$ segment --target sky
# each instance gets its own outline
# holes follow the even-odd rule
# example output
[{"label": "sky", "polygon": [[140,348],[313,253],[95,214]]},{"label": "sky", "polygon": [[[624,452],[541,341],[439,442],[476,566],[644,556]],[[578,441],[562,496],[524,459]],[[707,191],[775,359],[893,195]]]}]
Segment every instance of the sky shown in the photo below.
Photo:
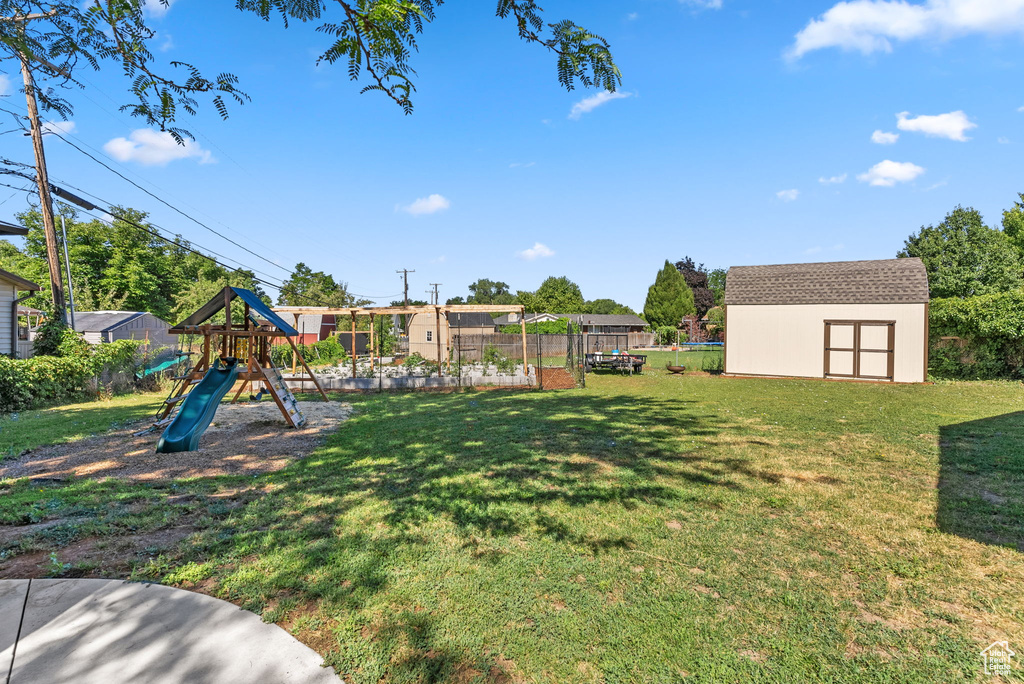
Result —
[{"label": "sky", "polygon": [[[306,24],[288,28],[236,11],[231,1],[176,0],[169,9],[150,11],[158,60],[185,60],[210,73],[233,72],[252,99],[221,121],[209,104],[179,123],[196,135],[184,148],[117,109],[129,100],[127,80],[113,68],[85,74],[86,89],[66,93],[76,108],[70,122],[54,123],[71,140],[161,198],[268,260],[262,261],[168,208],[52,135],[45,138],[51,180],[148,213],[153,223],[280,282],[298,261],[348,283],[352,291],[384,304],[402,295],[401,269],[410,269],[410,298],[426,299],[430,283],[440,283],[441,299],[468,294],[467,285],[482,277],[507,282],[513,290],[535,290],[546,276],[569,276],[589,299],[612,298],[639,310],[663,261],[689,256],[711,268],[739,265],[892,258],[919,227],[937,223],[957,205],[974,206],[993,226],[1024,190],[1024,87],[1024,0],[593,0],[544,2],[547,20],[571,19],[608,39],[624,80],[617,93],[559,87],[553,55],[518,39],[513,23],[495,18],[493,2],[447,2],[420,38],[413,115],[348,79],[346,67],[315,64],[328,39]],[[32,162],[28,137],[0,135],[0,156]],[[10,221],[27,206],[26,194],[0,187],[0,220]],[[0,76],[0,104],[24,111],[14,71]]]}]

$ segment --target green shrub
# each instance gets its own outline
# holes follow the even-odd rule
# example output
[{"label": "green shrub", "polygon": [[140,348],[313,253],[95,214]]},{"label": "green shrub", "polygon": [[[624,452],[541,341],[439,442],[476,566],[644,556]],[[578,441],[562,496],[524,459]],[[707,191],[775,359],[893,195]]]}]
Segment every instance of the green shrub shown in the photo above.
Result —
[{"label": "green shrub", "polygon": [[23,360],[14,360],[0,356],[0,412],[18,411],[42,405],[81,398],[86,395],[90,380],[96,375],[90,358],[61,358],[49,356],[40,356]]},{"label": "green shrub", "polygon": [[509,373],[515,371],[516,362],[502,353],[495,345],[489,345],[485,347],[483,354],[483,363],[487,365],[492,365],[496,366],[499,372]]},{"label": "green shrub", "polygon": [[37,356],[60,356],[60,348],[65,340],[65,334],[68,328],[64,321],[51,310],[47,315],[44,321],[36,331],[36,336],[33,342],[33,353]]},{"label": "green shrub", "polygon": [[[546,321],[526,324],[526,334],[566,334],[570,319],[566,318],[561,318],[554,321]],[[507,334],[519,334],[521,331],[521,324],[512,324],[501,327],[501,332]],[[572,323],[572,332],[577,335],[580,331],[580,327],[577,323]]]},{"label": "green shrub", "polygon": [[1024,288],[1012,291],[966,298],[935,299],[931,301],[929,319],[930,371],[933,376],[952,379],[1024,378]]},{"label": "green shrub", "polygon": [[713,374],[719,374],[723,372],[724,368],[724,355],[720,353],[712,353],[704,356],[701,367],[703,371]]},{"label": "green shrub", "polygon": [[678,332],[676,328],[672,326],[661,326],[655,329],[656,339],[656,343],[660,345],[665,345],[674,344],[676,341]]}]

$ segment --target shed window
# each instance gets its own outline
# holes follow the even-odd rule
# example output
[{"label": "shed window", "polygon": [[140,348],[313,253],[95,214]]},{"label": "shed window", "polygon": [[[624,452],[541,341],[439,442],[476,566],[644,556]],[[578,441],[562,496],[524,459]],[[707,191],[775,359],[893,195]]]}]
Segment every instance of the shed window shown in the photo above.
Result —
[{"label": "shed window", "polygon": [[431,343],[432,339],[432,335],[433,331],[427,329],[426,334],[426,341]]}]

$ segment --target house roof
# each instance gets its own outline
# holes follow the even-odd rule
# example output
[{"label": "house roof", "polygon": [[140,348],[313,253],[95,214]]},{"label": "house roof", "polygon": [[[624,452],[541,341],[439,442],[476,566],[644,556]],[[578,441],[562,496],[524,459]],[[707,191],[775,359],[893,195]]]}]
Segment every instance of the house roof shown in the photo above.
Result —
[{"label": "house roof", "polygon": [[448,322],[451,327],[492,327],[496,325],[496,321],[489,313],[459,312],[452,312],[448,314]]},{"label": "house roof", "polygon": [[733,267],[727,273],[725,305],[844,304],[896,304],[929,302],[929,292],[927,274],[922,261],[918,258]]},{"label": "house roof", "polygon": [[0,279],[6,280],[12,282],[16,285],[18,290],[40,291],[42,288],[37,284],[14,274],[0,269]]},{"label": "house roof", "polygon": [[648,326],[647,322],[638,316],[631,314],[577,314],[570,316],[574,321],[584,325],[611,326]]},{"label": "house roof", "polygon": [[[638,316],[630,314],[551,314],[547,313],[535,314],[526,313],[525,318],[527,325],[536,321],[551,321],[563,319],[568,319],[578,324],[601,326],[648,326],[647,322]],[[495,324],[501,326],[520,323],[517,321],[510,321],[507,314],[494,320]]]},{"label": "house roof", "polygon": [[79,333],[94,332],[104,332],[112,330],[140,317],[145,316],[147,312],[115,311],[102,311],[86,312],[76,311],[74,315],[74,330]]}]

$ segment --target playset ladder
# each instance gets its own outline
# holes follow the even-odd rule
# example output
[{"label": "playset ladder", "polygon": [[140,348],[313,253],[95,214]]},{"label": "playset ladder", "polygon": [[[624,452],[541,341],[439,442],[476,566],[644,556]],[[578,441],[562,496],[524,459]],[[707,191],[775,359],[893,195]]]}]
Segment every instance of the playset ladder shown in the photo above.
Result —
[{"label": "playset ladder", "polygon": [[299,408],[297,400],[287,385],[279,369],[272,365],[262,369],[266,379],[266,384],[271,395],[282,411],[291,425],[296,428],[302,427],[305,423],[306,419]]}]

